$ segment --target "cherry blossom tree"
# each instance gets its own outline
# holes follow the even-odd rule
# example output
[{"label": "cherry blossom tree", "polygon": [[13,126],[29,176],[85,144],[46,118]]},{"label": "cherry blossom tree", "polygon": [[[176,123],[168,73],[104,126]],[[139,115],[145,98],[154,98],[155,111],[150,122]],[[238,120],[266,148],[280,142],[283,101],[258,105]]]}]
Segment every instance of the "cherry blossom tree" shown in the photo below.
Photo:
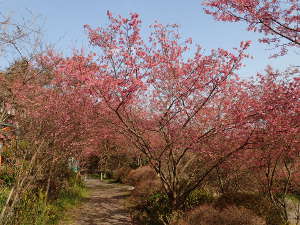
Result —
[{"label": "cherry blossom tree", "polygon": [[299,14],[300,8],[299,2],[294,0],[282,1],[284,0],[217,0],[208,0],[204,2],[205,7],[205,12],[213,16],[216,20],[234,22],[244,22],[248,25],[247,30],[264,34],[265,37],[261,38],[260,42],[272,45],[280,51],[273,55],[274,57],[287,54],[289,48],[299,48],[300,44],[300,31],[299,27],[300,19]]},{"label": "cherry blossom tree", "polygon": [[[91,88],[92,94],[97,100],[99,105],[105,105],[108,111],[108,115],[112,116],[111,123],[140,151],[149,159],[150,165],[154,168],[161,180],[165,191],[169,196],[171,207],[175,209],[181,207],[189,193],[200,186],[213,169],[236,153],[245,150],[251,136],[252,127],[244,125],[243,129],[234,129],[239,122],[238,116],[230,117],[229,106],[234,100],[228,97],[238,91],[236,84],[237,75],[235,73],[241,66],[242,59],[248,56],[243,51],[249,46],[249,42],[242,42],[235,54],[222,49],[212,50],[210,54],[203,54],[200,46],[192,53],[192,39],[183,40],[180,36],[176,25],[169,25],[165,26],[157,23],[151,26],[152,32],[149,38],[149,43],[144,42],[140,35],[140,20],[138,14],[133,14],[128,18],[114,17],[108,12],[110,23],[107,28],[99,28],[93,29],[86,24],[91,44],[101,51],[96,53],[97,57],[98,72],[88,82]],[[222,137],[232,140],[231,145],[218,148],[212,146],[219,146],[217,137]],[[239,139],[230,139],[238,134]],[[208,163],[203,162],[209,159]]]},{"label": "cherry blossom tree", "polygon": [[299,79],[293,75],[299,71],[292,70],[288,70],[282,73],[274,70],[270,67],[266,69],[266,76],[259,75],[257,83],[252,83],[248,90],[252,91],[252,103],[250,103],[254,117],[256,117],[257,129],[255,142],[256,148],[256,157],[249,161],[259,168],[264,170],[264,175],[261,179],[263,189],[270,201],[278,208],[282,215],[283,220],[287,221],[287,211],[286,196],[290,193],[292,184],[296,181],[297,167],[300,146],[299,145],[300,119],[299,115],[300,103],[300,86]]}]

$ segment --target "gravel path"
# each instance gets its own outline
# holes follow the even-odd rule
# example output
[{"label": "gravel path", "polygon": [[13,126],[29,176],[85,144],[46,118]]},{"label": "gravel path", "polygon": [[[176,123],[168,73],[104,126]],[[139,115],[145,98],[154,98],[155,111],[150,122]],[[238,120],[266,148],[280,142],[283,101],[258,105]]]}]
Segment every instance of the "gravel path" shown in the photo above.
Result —
[{"label": "gravel path", "polygon": [[86,183],[90,193],[89,197],[77,208],[73,210],[67,214],[71,219],[72,222],[65,222],[60,225],[132,225],[131,220],[129,216],[128,210],[125,205],[125,200],[129,195],[131,186],[112,183],[110,184],[102,182],[97,179],[88,179]]}]

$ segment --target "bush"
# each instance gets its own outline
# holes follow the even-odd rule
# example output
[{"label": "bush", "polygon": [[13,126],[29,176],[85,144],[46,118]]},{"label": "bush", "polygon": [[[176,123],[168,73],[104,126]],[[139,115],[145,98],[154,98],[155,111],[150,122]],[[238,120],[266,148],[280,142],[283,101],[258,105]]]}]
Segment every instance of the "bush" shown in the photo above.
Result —
[{"label": "bush", "polygon": [[223,210],[219,210],[209,205],[204,205],[189,212],[184,219],[180,220],[176,225],[264,225],[265,223],[264,219],[256,215],[251,211],[245,208],[232,206]]},{"label": "bush", "polygon": [[132,213],[133,220],[135,224],[144,225],[161,225],[168,224],[172,216],[172,211],[169,204],[169,200],[167,195],[163,193],[155,193],[150,196],[145,200],[143,204],[140,204],[135,207],[134,206],[134,211]]},{"label": "bush", "polygon": [[135,187],[131,194],[130,201],[133,205],[134,210],[132,213],[133,219],[136,224],[147,225],[162,225],[169,220],[172,211],[169,206],[169,202],[167,194],[161,193],[162,186],[160,181],[156,173],[152,168],[148,166],[144,166],[131,171],[128,175],[127,182]]},{"label": "bush", "polygon": [[194,208],[200,205],[205,204],[211,203],[214,201],[214,197],[213,197],[212,193],[210,193],[204,190],[200,189],[197,189],[190,193],[190,194],[187,198],[185,204],[184,203],[184,208],[185,210],[189,210]]},{"label": "bush", "polygon": [[8,167],[2,167],[0,171],[0,183],[5,186],[10,186],[8,187],[12,186],[12,185],[15,181],[16,174],[15,173],[13,169]]},{"label": "bush", "polygon": [[[131,171],[128,175],[127,182],[130,184],[135,186],[135,188],[132,192],[130,199],[134,206],[135,212],[133,212],[133,216],[136,223],[146,225],[159,225],[168,223],[181,214],[181,211],[172,211],[169,200],[167,194],[161,192],[162,190],[162,186],[160,181],[154,170],[150,166],[145,166]],[[207,203],[211,203],[214,199],[211,193],[201,189],[197,189],[190,194],[186,200],[186,204],[184,205],[184,209],[190,209],[196,206]]]},{"label": "bush", "polygon": [[139,182],[135,187],[135,188],[131,193],[130,201],[135,205],[142,205],[146,203],[151,196],[161,191],[161,185],[160,181],[156,179],[157,180],[147,180]]},{"label": "bush", "polygon": [[236,192],[238,193],[227,193],[222,195],[216,200],[214,204],[216,208],[221,209],[223,209],[229,206],[235,205],[238,206],[245,207],[245,208],[253,210],[256,214],[260,215],[264,215],[264,212],[268,209],[268,205],[263,196],[255,194],[249,193],[242,193]]},{"label": "bush", "polygon": [[226,193],[228,194],[224,194],[217,199],[214,204],[216,208],[221,209],[223,209],[234,206],[243,207],[250,210],[257,215],[261,217],[265,217],[266,219],[266,224],[269,225],[276,225],[285,224],[285,221],[283,221],[278,210],[272,206],[268,200],[264,198],[264,196],[253,193]]},{"label": "bush", "polygon": [[[80,198],[83,197],[84,187],[82,181],[76,178],[76,174],[71,172],[65,180],[61,183],[60,188],[57,194],[54,195],[57,197],[50,196],[51,192],[51,188],[48,194],[46,194],[46,189],[41,188],[40,183],[34,183],[26,189],[22,189],[18,193],[18,195],[13,195],[13,197],[16,197],[14,206],[12,208],[8,207],[1,224],[6,225],[12,225],[16,224],[25,225],[39,224],[37,225],[55,224],[63,215],[65,209],[77,203]],[[2,210],[6,202],[8,196],[12,188],[5,186],[0,188],[0,209]]]},{"label": "bush", "polygon": [[126,180],[128,184],[135,186],[135,188],[133,192],[132,191],[131,199],[137,204],[142,204],[152,195],[161,191],[161,183],[157,176],[155,172],[152,168],[148,166],[144,166],[134,170],[131,170]]},{"label": "bush", "polygon": [[151,167],[147,166],[144,166],[130,171],[127,178],[127,183],[132,185],[135,186],[136,186],[141,182],[152,180],[154,181],[155,179],[157,182],[158,178],[156,173]]},{"label": "bush", "polygon": [[117,169],[113,171],[113,179],[117,180],[115,181],[117,182],[126,183],[126,180],[131,169],[127,167],[123,167],[118,169]]}]

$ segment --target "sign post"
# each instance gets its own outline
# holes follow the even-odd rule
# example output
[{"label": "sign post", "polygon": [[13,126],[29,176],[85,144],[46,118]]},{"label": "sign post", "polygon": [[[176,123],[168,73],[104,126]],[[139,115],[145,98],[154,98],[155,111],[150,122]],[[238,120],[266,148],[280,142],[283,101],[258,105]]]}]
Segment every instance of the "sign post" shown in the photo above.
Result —
[{"label": "sign post", "polygon": [[69,163],[68,161],[69,167],[73,172],[78,173],[79,169],[79,164],[78,159],[77,161],[74,157],[70,157],[72,158],[69,158]]}]

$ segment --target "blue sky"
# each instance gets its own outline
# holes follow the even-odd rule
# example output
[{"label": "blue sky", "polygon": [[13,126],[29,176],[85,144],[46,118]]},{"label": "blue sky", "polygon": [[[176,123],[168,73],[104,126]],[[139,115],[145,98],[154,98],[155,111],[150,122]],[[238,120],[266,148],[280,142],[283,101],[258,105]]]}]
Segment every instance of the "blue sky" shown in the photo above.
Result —
[{"label": "blue sky", "polygon": [[142,30],[146,30],[148,26],[156,20],[165,24],[171,24],[175,23],[181,25],[181,32],[183,37],[192,37],[195,43],[199,44],[207,51],[213,48],[220,48],[231,49],[239,46],[240,41],[245,40],[254,40],[249,52],[255,59],[245,61],[246,67],[239,72],[242,77],[252,76],[257,72],[261,72],[269,64],[277,68],[282,69],[289,65],[297,65],[300,56],[292,52],[287,56],[271,60],[267,58],[272,52],[266,50],[267,46],[260,44],[256,41],[258,35],[245,31],[245,24],[237,24],[217,22],[211,16],[204,14],[201,4],[201,0],[95,0],[28,0],[0,0],[0,10],[2,14],[9,15],[16,18],[29,16],[27,9],[36,15],[40,15],[40,21],[39,22],[42,26],[45,41],[54,45],[59,50],[66,53],[72,49],[87,46],[88,41],[83,28],[84,23],[93,26],[102,26],[107,24],[106,11],[109,10],[114,14],[119,14],[126,17],[131,11],[140,14],[143,24]]}]

